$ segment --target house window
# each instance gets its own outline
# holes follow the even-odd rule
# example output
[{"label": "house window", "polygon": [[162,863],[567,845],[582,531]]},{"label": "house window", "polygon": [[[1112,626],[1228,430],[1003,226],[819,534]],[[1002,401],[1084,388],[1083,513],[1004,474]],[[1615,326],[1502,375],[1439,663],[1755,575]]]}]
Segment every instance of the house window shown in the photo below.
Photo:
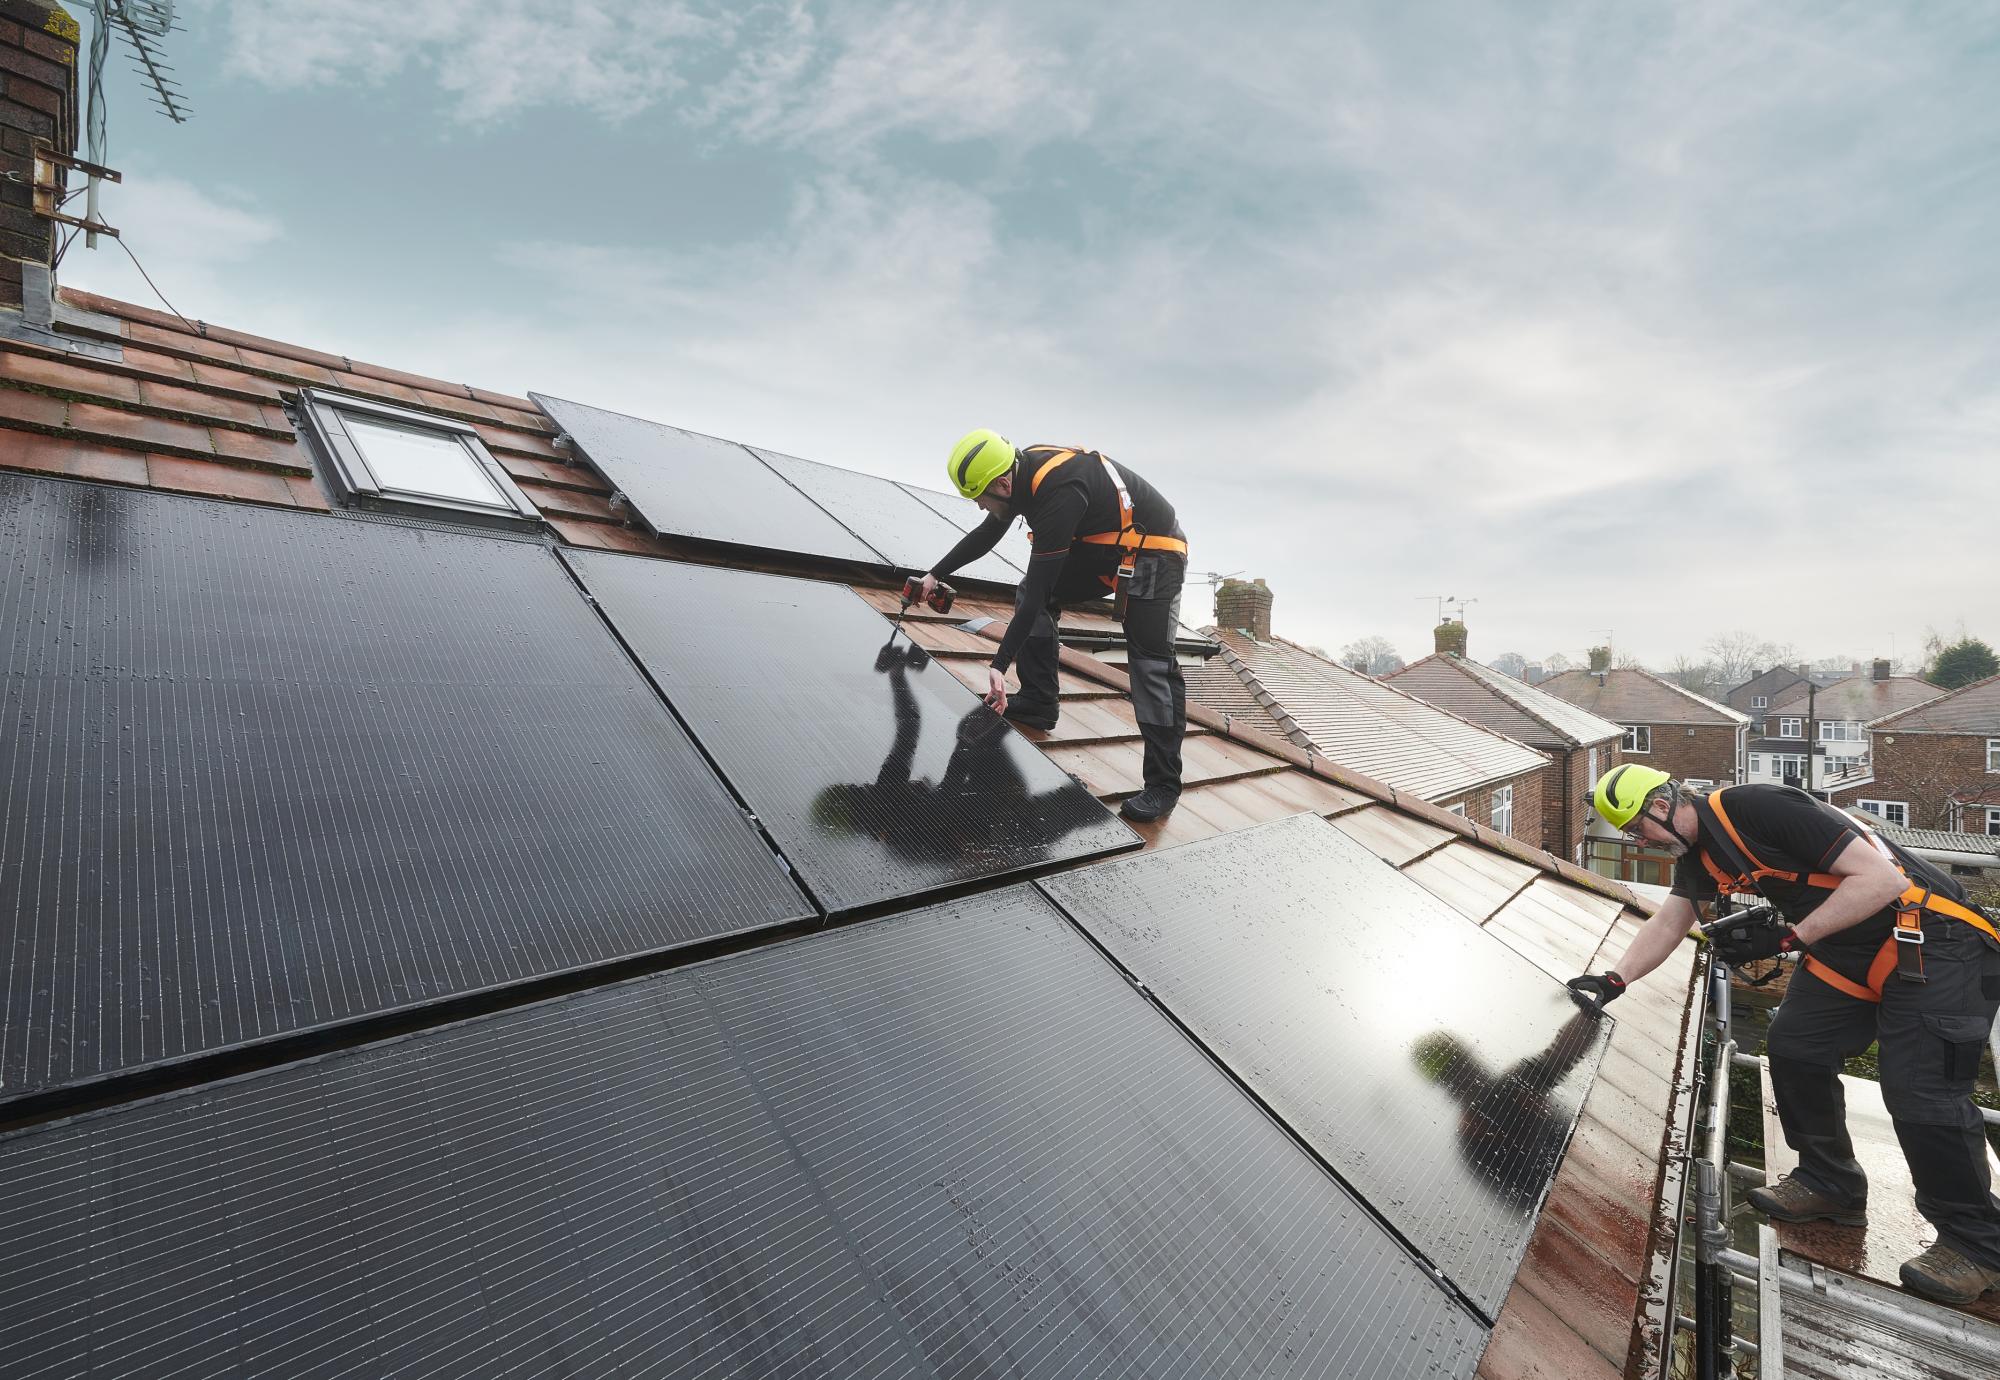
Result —
[{"label": "house window", "polygon": [[1986,834],[1991,835],[2000,835],[2000,808],[1988,808],[1985,813],[1986,819]]},{"label": "house window", "polygon": [[1769,703],[1768,696],[1758,695],[1753,698],[1752,709],[1763,709],[1767,708]]},{"label": "house window", "polygon": [[1446,812],[1463,818],[1467,816],[1466,808],[1464,802],[1456,802],[1445,807]]},{"label": "house window", "polygon": [[1861,799],[1856,802],[1857,808],[1864,812],[1875,816],[1890,824],[1901,826],[1906,826],[1908,822],[1908,810],[1906,802]]},{"label": "house window", "polygon": [[1862,724],[1857,721],[1821,721],[1818,725],[1818,737],[1820,742],[1862,742]]},{"label": "house window", "polygon": [[1806,760],[1802,754],[1771,754],[1771,774],[1779,780],[1794,779],[1803,780]]},{"label": "house window", "polygon": [[1763,769],[1761,754],[1751,753],[1748,758],[1748,770],[1751,775],[1760,775]]},{"label": "house window", "polygon": [[537,510],[485,447],[472,426],[456,420],[337,393],[308,389],[301,392],[301,413],[326,462],[326,478],[339,497],[353,506],[459,515],[482,523],[515,526],[540,522]]},{"label": "house window", "polygon": [[1682,783],[1684,787],[1693,790],[1707,790],[1715,784],[1711,779],[1691,778],[1685,778]]},{"label": "house window", "polygon": [[1514,789],[1511,784],[1496,788],[1493,794],[1491,819],[1492,827],[1498,832],[1511,835],[1513,819]]},{"label": "house window", "polygon": [[1600,756],[1598,747],[1590,747],[1587,753],[1587,775],[1589,784],[1593,789],[1599,777]]},{"label": "house window", "polygon": [[1627,753],[1649,754],[1651,750],[1651,726],[1638,725],[1626,726],[1622,746]]},{"label": "house window", "polygon": [[2000,738],[1986,740],[1986,768],[1989,773],[2000,773]]},{"label": "house window", "polygon": [[1795,717],[1780,717],[1779,722],[1779,730],[1777,736],[1784,738],[1801,738],[1803,734],[1803,722],[1801,718]]}]

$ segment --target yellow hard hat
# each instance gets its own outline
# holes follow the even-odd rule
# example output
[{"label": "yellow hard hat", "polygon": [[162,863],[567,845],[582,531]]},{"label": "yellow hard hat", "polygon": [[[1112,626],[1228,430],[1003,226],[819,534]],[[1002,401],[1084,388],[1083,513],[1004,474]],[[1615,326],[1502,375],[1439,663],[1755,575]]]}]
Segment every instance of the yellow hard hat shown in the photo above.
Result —
[{"label": "yellow hard hat", "polygon": [[1626,762],[1602,774],[1590,795],[1589,802],[1599,815],[1616,828],[1623,830],[1642,809],[1651,793],[1671,780],[1669,774],[1656,768]]},{"label": "yellow hard hat", "polygon": [[1012,444],[992,430],[979,429],[968,433],[954,447],[947,463],[948,474],[956,490],[966,498],[977,499],[992,481],[1010,470],[1016,458]]}]

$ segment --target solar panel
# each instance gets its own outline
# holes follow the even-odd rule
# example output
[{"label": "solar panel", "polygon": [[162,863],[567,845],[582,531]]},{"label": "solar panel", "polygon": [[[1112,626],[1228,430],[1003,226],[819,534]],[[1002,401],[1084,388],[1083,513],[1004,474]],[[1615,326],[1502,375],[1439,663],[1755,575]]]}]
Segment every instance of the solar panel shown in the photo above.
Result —
[{"label": "solar panel", "polygon": [[1473,1373],[1486,1331],[1257,1107],[1145,1002],[1031,888],[1019,887],[747,953],[24,1133],[0,1142],[0,1350],[10,1374],[98,1378],[178,1375],[507,1377],[771,1375],[841,1377],[1463,1377]]},{"label": "solar panel", "polygon": [[530,397],[571,440],[588,461],[622,494],[655,533],[879,565],[892,563],[738,443],[531,392]]},{"label": "solar panel", "polygon": [[1608,1023],[1576,1009],[1563,987],[1325,821],[1309,815],[1047,879],[1039,884],[1492,1319],[1501,1308],[1608,1037]]},{"label": "solar panel", "polygon": [[571,565],[698,739],[769,831],[815,899],[831,914],[1053,863],[1140,846],[1136,835],[891,625],[844,585],[606,553],[566,550]]},{"label": "solar panel", "polygon": [[0,474],[0,542],[15,570],[0,591],[0,1023],[1,1098],[805,916],[814,912],[549,550],[534,544]]},{"label": "solar panel", "polygon": [[[922,572],[930,569],[958,542],[964,531],[894,481],[753,447],[749,449],[901,569]],[[962,568],[961,575],[1012,585],[1022,578],[1021,570],[992,553]]]},{"label": "solar panel", "polygon": [[[947,493],[901,482],[900,487],[963,532],[969,532],[988,516],[977,504],[954,493]],[[994,549],[994,553],[1024,572],[1032,552],[1024,527],[1020,522],[1013,522]]]}]

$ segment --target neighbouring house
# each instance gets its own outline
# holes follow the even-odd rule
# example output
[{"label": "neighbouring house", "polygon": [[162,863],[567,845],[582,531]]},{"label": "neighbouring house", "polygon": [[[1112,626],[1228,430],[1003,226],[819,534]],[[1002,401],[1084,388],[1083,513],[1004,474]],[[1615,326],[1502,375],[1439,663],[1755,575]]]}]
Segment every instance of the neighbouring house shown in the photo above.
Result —
[{"label": "neighbouring house", "polygon": [[1750,718],[1640,667],[1608,668],[1567,672],[1546,681],[1538,688],[1622,727],[1621,747],[1624,759],[1643,762],[1697,787],[1736,783],[1743,778]]},{"label": "neighbouring house", "polygon": [[1744,780],[1806,785],[1806,763],[1812,761],[1811,789],[1819,791],[1857,783],[1870,772],[1869,724],[1888,715],[1940,697],[1944,692],[1918,678],[1891,675],[1889,660],[1876,659],[1868,675],[1847,677],[1822,687],[1804,679],[1771,697],[1768,705],[1754,715]]},{"label": "neighbouring house", "polygon": [[[1124,673],[1066,647],[1056,730],[1014,732],[976,698],[1019,571],[1000,554],[967,573],[953,614],[898,610],[901,575],[979,517],[954,496],[584,405],[440,379],[58,287],[53,228],[8,194],[0,246],[0,764],[14,809],[0,813],[0,992],[0,1356],[35,1374],[1156,1374],[1662,1377],[1672,1364],[1703,987],[1690,943],[1600,1024],[1571,1006],[1561,981],[1611,964],[1651,909],[1627,890],[1496,828],[1500,785],[1535,782],[1541,754],[1378,685],[1370,725],[1464,815],[1300,743],[1298,721],[1190,707],[1186,795],[1168,818],[1130,831],[1107,809],[1137,788],[1141,746]],[[19,191],[76,127],[76,25],[49,4],[0,0],[0,174]],[[1269,879],[1311,855],[1293,906],[1357,938],[1251,969]],[[1346,1018],[1335,989],[1375,996],[1373,1035],[1415,1012],[1411,1046],[1376,1059],[1311,1041]],[[1174,969],[1173,936],[1242,949]],[[1108,644],[1119,630],[1099,611],[1063,619]]]},{"label": "neighbouring house", "polygon": [[1754,676],[1723,694],[1723,701],[1727,706],[1756,720],[1761,719],[1775,697],[1807,682],[1809,677],[1792,667],[1775,666]]},{"label": "neighbouring house", "polygon": [[1599,775],[1621,761],[1622,727],[1543,690],[1473,660],[1465,654],[1465,624],[1453,621],[1435,630],[1436,652],[1381,679],[1435,706],[1542,751],[1550,760],[1542,770],[1541,847],[1578,863],[1584,860],[1585,831],[1590,812],[1582,802]]},{"label": "neighbouring house", "polygon": [[2000,834],[2000,675],[1979,681],[1877,719],[1867,725],[1869,768],[1865,776],[1836,784],[1830,795],[1835,804],[1864,811],[1892,823],[1918,829],[1989,835]]},{"label": "neighbouring house", "polygon": [[1544,775],[1550,759],[1538,750],[1271,633],[1272,591],[1260,581],[1218,592],[1217,617],[1231,623],[1201,630],[1221,645],[1220,655],[1186,671],[1191,700],[1280,733],[1293,744],[1539,848],[1543,847]]}]

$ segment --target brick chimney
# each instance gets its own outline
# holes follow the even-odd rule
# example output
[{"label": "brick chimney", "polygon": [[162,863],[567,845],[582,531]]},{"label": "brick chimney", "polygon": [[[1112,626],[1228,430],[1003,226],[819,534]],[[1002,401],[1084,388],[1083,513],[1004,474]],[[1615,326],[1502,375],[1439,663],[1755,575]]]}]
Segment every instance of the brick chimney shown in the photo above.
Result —
[{"label": "brick chimney", "polygon": [[1271,634],[1271,618],[1273,595],[1263,578],[1249,582],[1225,578],[1218,587],[1215,596],[1215,623],[1221,629],[1247,632],[1260,641],[1269,641]]},{"label": "brick chimney", "polygon": [[1593,673],[1603,674],[1609,670],[1612,657],[1612,649],[1608,646],[1591,647],[1588,652],[1589,670]]},{"label": "brick chimney", "polygon": [[1468,633],[1466,626],[1462,621],[1447,621],[1434,628],[1434,647],[1436,652],[1462,658],[1467,655]]},{"label": "brick chimney", "polygon": [[1873,660],[1872,669],[1872,677],[1874,681],[1879,682],[1887,681],[1891,674],[1891,662],[1886,659],[1878,659]]},{"label": "brick chimney", "polygon": [[0,308],[22,308],[26,266],[50,267],[53,263],[56,225],[33,211],[33,153],[38,145],[71,154],[76,146],[78,109],[76,71],[78,24],[66,11],[49,0],[0,0]]}]

